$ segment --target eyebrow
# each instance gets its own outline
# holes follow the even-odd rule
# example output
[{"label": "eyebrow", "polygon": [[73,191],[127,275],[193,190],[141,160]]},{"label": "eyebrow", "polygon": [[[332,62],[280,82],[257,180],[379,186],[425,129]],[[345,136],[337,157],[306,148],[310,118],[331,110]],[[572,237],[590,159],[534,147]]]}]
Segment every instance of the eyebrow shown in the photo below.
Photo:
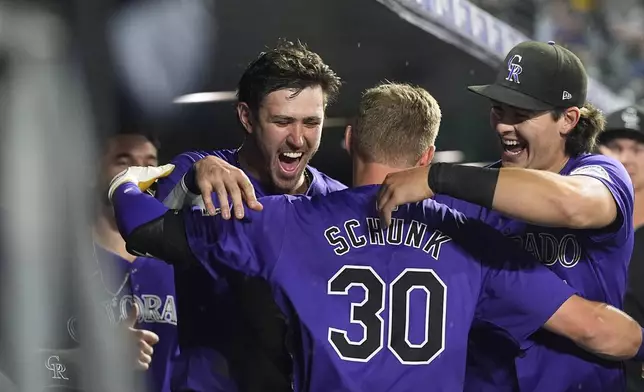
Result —
[{"label": "eyebrow", "polygon": [[270,120],[274,121],[275,120],[284,120],[291,121],[295,120],[295,118],[290,116],[280,115],[274,115],[270,117]]}]

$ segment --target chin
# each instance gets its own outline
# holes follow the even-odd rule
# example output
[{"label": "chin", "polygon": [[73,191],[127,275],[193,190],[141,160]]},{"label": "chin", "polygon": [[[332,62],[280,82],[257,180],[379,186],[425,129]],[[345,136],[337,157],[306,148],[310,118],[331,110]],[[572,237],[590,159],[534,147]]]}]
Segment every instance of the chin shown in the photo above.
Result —
[{"label": "chin", "polygon": [[287,179],[283,178],[278,175],[274,175],[272,181],[274,188],[282,193],[287,194],[294,190],[298,185],[300,177],[301,179],[301,174],[292,179]]},{"label": "chin", "polygon": [[501,166],[504,167],[522,167],[522,165],[518,162],[501,159]]},{"label": "chin", "polygon": [[528,163],[530,163],[527,159],[523,158],[524,159],[502,159],[501,162],[503,167],[516,168],[529,168],[530,164]]}]

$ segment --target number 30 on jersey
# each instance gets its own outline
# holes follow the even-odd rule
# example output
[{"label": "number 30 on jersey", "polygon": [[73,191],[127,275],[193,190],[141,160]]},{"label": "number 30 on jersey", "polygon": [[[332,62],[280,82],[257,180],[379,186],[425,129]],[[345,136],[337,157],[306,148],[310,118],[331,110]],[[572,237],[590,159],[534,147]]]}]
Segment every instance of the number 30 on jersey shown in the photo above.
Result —
[{"label": "number 30 on jersey", "polygon": [[[445,315],[447,287],[432,269],[405,269],[387,286],[383,280],[370,266],[346,266],[342,267],[328,282],[327,294],[332,295],[348,295],[350,288],[358,286],[364,290],[364,300],[359,303],[351,303],[350,322],[362,326],[364,336],[358,341],[349,340],[347,331],[331,327],[328,331],[328,340],[340,357],[348,361],[367,362],[381,350],[385,343],[385,324],[381,314],[384,310],[387,297],[389,302],[389,327],[387,333],[387,347],[398,359],[402,364],[409,365],[428,364],[444,350],[445,334]],[[424,340],[419,343],[411,343],[409,339],[409,312],[424,312]],[[426,306],[410,310],[409,300],[410,295],[414,290],[423,290],[426,294]]]}]

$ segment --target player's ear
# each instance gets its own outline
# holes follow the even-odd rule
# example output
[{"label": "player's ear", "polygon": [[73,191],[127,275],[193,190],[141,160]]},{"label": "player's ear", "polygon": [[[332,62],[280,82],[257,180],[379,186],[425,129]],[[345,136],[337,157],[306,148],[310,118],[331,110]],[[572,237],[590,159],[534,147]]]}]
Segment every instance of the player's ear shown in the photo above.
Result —
[{"label": "player's ear", "polygon": [[349,154],[350,156],[351,154],[351,143],[352,129],[351,125],[347,125],[345,131],[344,142],[345,148]]},{"label": "player's ear", "polygon": [[244,102],[239,102],[236,107],[239,120],[245,130],[248,134],[252,133],[252,114],[250,109],[248,105]]},{"label": "player's ear", "polygon": [[431,163],[434,157],[435,150],[435,146],[431,145],[428,150],[423,153],[416,166],[425,166]]},{"label": "player's ear", "polygon": [[563,127],[561,130],[562,135],[568,134],[577,124],[581,116],[581,110],[576,107],[572,107],[565,110],[562,115]]}]

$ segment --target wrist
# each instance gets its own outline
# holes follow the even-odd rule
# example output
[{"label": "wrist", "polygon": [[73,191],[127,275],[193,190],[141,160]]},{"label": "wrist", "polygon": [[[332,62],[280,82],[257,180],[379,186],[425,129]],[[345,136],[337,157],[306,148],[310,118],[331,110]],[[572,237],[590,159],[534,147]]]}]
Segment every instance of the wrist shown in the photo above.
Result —
[{"label": "wrist", "polygon": [[185,174],[182,179],[182,183],[185,188],[188,192],[196,195],[200,195],[200,191],[196,183],[196,170],[194,164]]},{"label": "wrist", "polygon": [[428,173],[428,186],[434,194],[443,194],[479,205],[486,208],[492,208],[493,201],[499,174],[499,169],[484,168],[446,163],[437,163],[430,165]]},{"label": "wrist", "polygon": [[128,175],[128,171],[126,170],[117,175],[111,182],[108,191],[108,199],[111,201],[115,195],[115,193],[122,192],[127,188],[136,188],[136,192],[140,193],[141,192],[135,180]]}]

